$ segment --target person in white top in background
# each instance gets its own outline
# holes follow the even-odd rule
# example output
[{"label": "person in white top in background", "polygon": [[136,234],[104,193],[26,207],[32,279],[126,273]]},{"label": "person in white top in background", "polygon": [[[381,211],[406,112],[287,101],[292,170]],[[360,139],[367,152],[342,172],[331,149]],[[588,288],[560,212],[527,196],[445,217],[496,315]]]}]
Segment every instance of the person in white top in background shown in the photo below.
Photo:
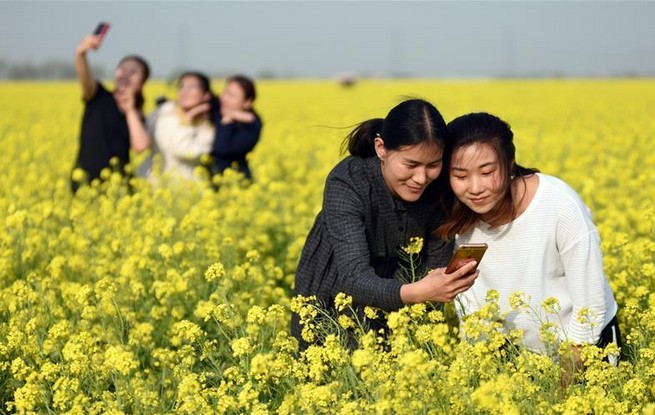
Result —
[{"label": "person in white top in background", "polygon": [[[509,125],[498,117],[485,113],[473,113],[456,118],[448,124],[451,140],[450,155],[444,159],[452,194],[452,207],[449,218],[437,231],[443,236],[456,236],[457,243],[488,243],[488,249],[479,265],[479,276],[472,288],[458,295],[459,315],[477,311],[484,305],[488,289],[498,290],[501,313],[506,313],[506,326],[523,330],[523,342],[528,349],[539,352],[545,351],[540,335],[541,322],[556,323],[559,340],[568,340],[577,345],[595,344],[602,348],[613,341],[620,345],[620,336],[616,316],[618,306],[603,270],[603,260],[599,235],[590,211],[576,192],[562,180],[516,164],[512,132]],[[509,302],[510,294],[521,291],[532,312],[512,310]],[[558,300],[560,309],[550,314],[541,308],[542,303],[551,296]],[[576,365],[580,365],[579,348],[575,345],[572,351]],[[580,313],[588,316],[580,320]]]},{"label": "person in white top in background", "polygon": [[[194,174],[195,168],[201,165],[201,157],[211,152],[215,132],[215,128],[212,122],[214,111],[218,111],[218,101],[211,91],[209,78],[204,74],[197,72],[185,72],[178,79],[178,100],[165,102],[147,118],[147,122],[150,133],[153,138],[151,156],[139,167],[139,175],[147,177],[154,181],[160,175],[179,177],[190,180],[195,180],[200,178]],[[158,154],[162,155],[160,160],[156,160]]]}]

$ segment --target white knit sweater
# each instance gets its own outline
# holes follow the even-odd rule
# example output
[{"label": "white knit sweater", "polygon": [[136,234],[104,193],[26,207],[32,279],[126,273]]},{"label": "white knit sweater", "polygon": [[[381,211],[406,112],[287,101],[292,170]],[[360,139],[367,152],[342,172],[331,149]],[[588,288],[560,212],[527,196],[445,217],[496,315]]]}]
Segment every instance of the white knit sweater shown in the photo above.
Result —
[{"label": "white knit sweater", "polygon": [[[499,303],[502,313],[506,313],[506,327],[523,329],[525,346],[534,351],[544,351],[544,345],[540,339],[541,322],[547,321],[557,324],[559,339],[581,343],[594,343],[598,340],[600,332],[617,313],[617,304],[604,273],[599,233],[593,222],[591,213],[579,196],[571,187],[558,178],[538,173],[539,182],[538,189],[527,209],[512,222],[495,229],[480,221],[466,233],[457,237],[457,243],[487,242],[489,247],[479,266],[480,274],[472,288],[457,298],[459,316],[479,310],[483,304],[488,290],[493,289],[499,291]],[[513,292],[523,292],[534,312],[512,311],[508,299]],[[559,313],[549,315],[541,307],[542,302],[550,297],[556,297],[561,307]],[[584,324],[579,321],[578,313],[587,307],[594,328],[588,323]]]},{"label": "white knit sweater", "polygon": [[147,177],[151,177],[153,170],[153,157],[160,153],[162,158],[162,173],[176,175],[191,180],[196,179],[194,172],[195,167],[200,165],[200,157],[211,152],[215,131],[213,125],[207,120],[196,125],[184,124],[181,120],[180,109],[173,100],[165,103],[148,117],[147,124],[153,139],[153,150],[150,157],[140,166],[138,174]]}]

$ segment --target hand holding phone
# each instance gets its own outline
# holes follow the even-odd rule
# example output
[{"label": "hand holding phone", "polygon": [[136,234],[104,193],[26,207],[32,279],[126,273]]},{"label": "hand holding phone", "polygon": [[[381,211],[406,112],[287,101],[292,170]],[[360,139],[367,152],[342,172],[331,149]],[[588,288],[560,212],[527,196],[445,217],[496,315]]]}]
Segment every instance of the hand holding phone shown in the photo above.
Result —
[{"label": "hand holding phone", "polygon": [[110,24],[107,22],[99,22],[94,31],[93,34],[97,36],[102,40],[104,38],[110,27]]},{"label": "hand holding phone", "polygon": [[479,264],[484,254],[488,247],[487,243],[471,243],[467,244],[460,244],[456,249],[445,271],[447,275],[455,271],[467,263],[475,261]]}]

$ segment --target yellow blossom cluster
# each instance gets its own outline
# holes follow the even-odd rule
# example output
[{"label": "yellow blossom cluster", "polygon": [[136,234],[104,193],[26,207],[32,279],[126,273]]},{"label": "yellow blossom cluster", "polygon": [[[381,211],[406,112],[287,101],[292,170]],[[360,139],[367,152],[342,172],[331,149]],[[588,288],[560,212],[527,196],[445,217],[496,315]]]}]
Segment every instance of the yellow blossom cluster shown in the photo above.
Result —
[{"label": "yellow blossom cluster", "polygon": [[[0,413],[134,414],[197,413],[238,414],[382,414],[573,413],[655,414],[655,185],[655,151],[655,80],[552,80],[455,81],[393,80],[363,81],[349,89],[330,82],[260,81],[257,108],[265,123],[261,140],[249,158],[255,180],[250,184],[232,170],[217,179],[218,191],[205,180],[190,185],[163,181],[156,186],[138,178],[125,179],[109,168],[101,174],[105,182],[82,188],[74,198],[70,193],[69,178],[81,179],[85,172],[71,171],[76,153],[82,108],[76,83],[0,83],[1,184],[0,202]],[[592,211],[601,236],[605,269],[618,302],[623,348],[580,347],[583,367],[562,383],[563,363],[572,345],[556,343],[552,317],[560,307],[555,298],[533,305],[528,295],[518,292],[510,298],[514,312],[538,312],[545,317],[541,335],[550,353],[536,354],[521,347],[521,333],[507,328],[494,291],[481,311],[458,321],[452,305],[416,304],[391,312],[360,306],[348,295],[339,295],[331,312],[311,299],[293,298],[294,273],[309,229],[321,207],[325,176],[341,157],[340,142],[355,123],[379,116],[408,95],[432,100],[447,120],[468,112],[489,111],[509,121],[516,135],[517,162],[563,178],[577,190]],[[399,249],[411,281],[422,277],[416,271],[423,241],[414,237]],[[306,324],[304,339],[319,342],[302,351],[289,331],[292,308]],[[154,107],[151,97],[176,93],[163,83],[152,82],[146,87],[147,111]],[[387,320],[385,330],[369,331],[368,320]],[[131,172],[148,154],[132,154]],[[594,315],[586,309],[575,318],[593,323]],[[618,367],[609,361],[621,353]]]}]

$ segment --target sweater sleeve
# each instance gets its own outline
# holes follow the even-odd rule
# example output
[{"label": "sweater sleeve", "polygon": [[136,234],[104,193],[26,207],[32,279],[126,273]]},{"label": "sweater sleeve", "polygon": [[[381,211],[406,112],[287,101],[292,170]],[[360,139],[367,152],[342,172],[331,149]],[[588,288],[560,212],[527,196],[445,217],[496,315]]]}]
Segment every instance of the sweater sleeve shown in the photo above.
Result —
[{"label": "sweater sleeve", "polygon": [[216,133],[213,149],[214,154],[221,157],[236,157],[244,155],[251,151],[255,146],[259,139],[262,126],[261,120],[257,119],[251,123],[232,123],[225,125],[217,124]]},{"label": "sweater sleeve", "polygon": [[572,312],[566,332],[568,340],[578,343],[594,343],[598,341],[609,306],[606,302],[605,291],[605,278],[599,234],[589,219],[583,213],[576,218],[571,215],[564,218],[558,226],[558,245],[566,279],[566,285],[572,301]]},{"label": "sweater sleeve", "polygon": [[374,306],[386,310],[395,310],[403,306],[400,295],[401,282],[394,279],[382,278],[376,274],[370,259],[370,250],[366,235],[366,226],[364,206],[356,191],[346,183],[338,179],[328,179],[324,197],[323,221],[333,248],[333,256],[338,274],[336,284],[336,291],[341,291],[353,297],[354,301],[359,304]]}]

